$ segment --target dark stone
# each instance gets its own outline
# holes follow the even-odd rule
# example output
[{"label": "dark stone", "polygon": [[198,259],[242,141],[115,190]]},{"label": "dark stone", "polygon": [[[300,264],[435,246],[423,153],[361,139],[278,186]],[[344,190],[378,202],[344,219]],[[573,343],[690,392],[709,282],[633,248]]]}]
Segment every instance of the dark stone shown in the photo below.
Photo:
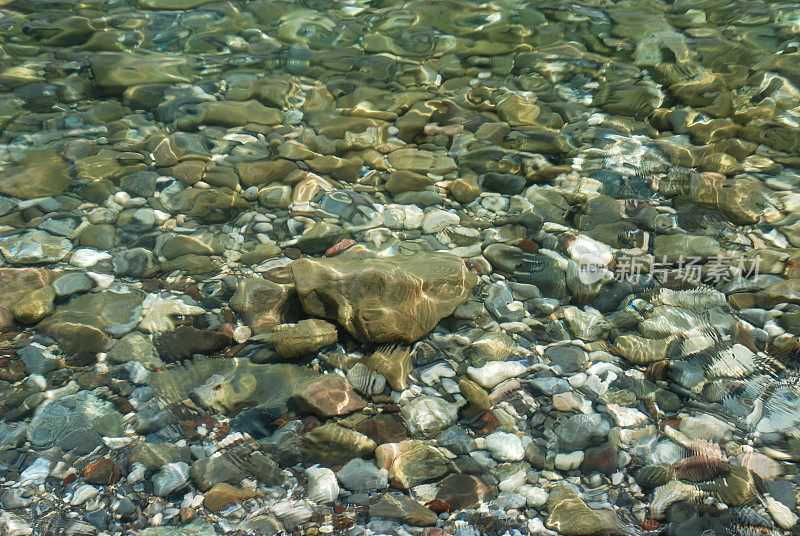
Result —
[{"label": "dark stone", "polygon": [[527,254],[523,262],[518,265],[514,271],[513,275],[518,282],[536,285],[539,289],[544,297],[548,297],[558,299],[567,299],[567,295],[565,274],[556,265],[554,260],[542,254]]},{"label": "dark stone", "polygon": [[119,502],[116,507],[115,513],[123,519],[130,519],[136,511],[136,505],[127,497],[123,497]]},{"label": "dark stone", "polygon": [[620,281],[614,280],[604,284],[601,290],[592,302],[592,306],[602,313],[608,313],[617,310],[621,302],[631,294],[643,292],[656,286],[656,281],[642,277],[639,281],[635,281],[630,278],[626,278]]},{"label": "dark stone", "polygon": [[297,247],[304,253],[312,255],[324,253],[329,248],[341,240],[344,235],[343,230],[340,226],[323,222],[318,222],[300,236],[297,241]]},{"label": "dark stone", "polygon": [[222,349],[230,343],[229,337],[223,333],[198,329],[188,326],[179,326],[174,331],[161,334],[155,339],[155,344],[161,358],[165,361],[177,361],[189,358],[195,354],[207,355]]},{"label": "dark stone", "polygon": [[274,431],[276,427],[275,421],[280,417],[280,415],[266,408],[254,407],[246,408],[238,413],[231,419],[230,424],[234,430],[251,435],[254,439],[261,439],[270,436]]},{"label": "dark stone", "polygon": [[578,414],[570,417],[559,424],[556,429],[560,448],[564,452],[571,452],[584,449],[595,441],[606,437],[610,430],[610,425],[598,414],[589,414],[591,415]]},{"label": "dark stone", "polygon": [[529,210],[524,212],[518,216],[517,221],[531,232],[537,232],[543,227],[544,220],[541,216]]},{"label": "dark stone", "polygon": [[795,511],[797,505],[796,488],[798,483],[786,480],[769,480],[764,483],[767,493],[779,502],[785,505],[792,510]]},{"label": "dark stone", "polygon": [[72,272],[59,277],[52,284],[56,296],[62,298],[89,291],[93,288],[94,284],[91,278],[80,272]]},{"label": "dark stone", "polygon": [[438,445],[446,448],[455,454],[467,455],[476,449],[475,441],[472,437],[468,436],[464,429],[457,425],[446,429],[439,434],[435,439]]},{"label": "dark stone", "polygon": [[103,250],[107,250],[111,249],[117,245],[116,229],[113,225],[107,224],[100,224],[96,225],[88,225],[80,234],[78,241],[81,246]]},{"label": "dark stone", "polygon": [[541,377],[530,380],[529,384],[537,391],[547,396],[550,396],[571,391],[571,386],[566,380],[556,377]]},{"label": "dark stone", "polygon": [[145,197],[151,197],[155,193],[156,187],[156,181],[159,176],[157,172],[141,170],[120,179],[120,186],[121,188],[134,196]]},{"label": "dark stone", "polygon": [[485,190],[496,192],[507,195],[513,195],[521,193],[524,189],[526,185],[526,179],[519,175],[495,173],[488,173],[483,176],[481,187]]},{"label": "dark stone", "polygon": [[157,270],[158,264],[153,253],[143,248],[134,248],[122,252],[114,256],[112,263],[114,274],[125,277],[142,278],[147,277]]},{"label": "dark stone", "polygon": [[22,348],[17,352],[25,366],[28,374],[36,374],[45,375],[59,367],[59,360],[55,358],[45,349],[38,346],[30,345]]},{"label": "dark stone", "polygon": [[106,508],[101,508],[99,509],[85,512],[84,519],[99,530],[105,530],[108,525],[108,513]]},{"label": "dark stone", "polygon": [[483,502],[487,502],[493,500],[497,497],[497,492],[494,486],[492,486],[481,477],[473,475],[457,474],[453,474],[444,478],[440,483],[440,488],[435,498],[449,504],[452,509],[468,509],[475,508]]},{"label": "dark stone", "polygon": [[375,441],[378,445],[386,443],[396,443],[408,439],[407,430],[399,418],[390,414],[381,413],[369,419],[364,420],[358,423],[354,429]]},{"label": "dark stone", "polygon": [[683,501],[674,502],[667,507],[665,512],[667,521],[676,524],[684,524],[697,518],[698,511],[696,506],[691,502],[683,500]]},{"label": "dark stone", "polygon": [[573,373],[581,370],[583,364],[587,358],[586,352],[582,349],[576,346],[555,346],[547,348],[544,352],[544,356],[551,360],[553,365],[559,366],[564,373]]},{"label": "dark stone", "polygon": [[581,465],[581,470],[584,474],[601,473],[606,475],[610,475],[616,472],[618,468],[618,456],[616,451],[609,443],[603,445],[586,449],[584,459]]}]

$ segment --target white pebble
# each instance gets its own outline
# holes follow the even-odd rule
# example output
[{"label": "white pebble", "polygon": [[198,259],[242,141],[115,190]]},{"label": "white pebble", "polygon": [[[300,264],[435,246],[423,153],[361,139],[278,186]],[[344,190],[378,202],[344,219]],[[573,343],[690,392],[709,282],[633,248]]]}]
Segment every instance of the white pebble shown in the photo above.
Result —
[{"label": "white pebble", "polygon": [[18,480],[18,484],[22,485],[35,484],[43,484],[50,473],[52,462],[46,458],[40,457],[21,473]]},{"label": "white pebble", "polygon": [[111,255],[105,252],[87,248],[81,248],[74,252],[70,260],[70,264],[77,267],[86,268],[93,266],[103,260],[111,259]]},{"label": "white pebble", "polygon": [[492,456],[497,460],[506,462],[521,461],[524,457],[524,451],[521,439],[514,434],[497,431],[491,434],[486,437],[486,449],[492,452]]},{"label": "white pebble", "polygon": [[520,487],[524,484],[526,480],[527,474],[525,470],[520,470],[499,482],[498,487],[503,492],[507,492],[518,491]]},{"label": "white pebble", "polygon": [[548,493],[543,488],[537,487],[533,487],[527,490],[525,494],[527,502],[527,506],[530,507],[537,508],[542,506],[547,503]]},{"label": "white pebble", "polygon": [[312,501],[318,504],[324,504],[332,502],[339,496],[339,487],[335,473],[330,469],[318,466],[314,466],[305,471],[305,475],[308,480],[306,492],[306,496]]},{"label": "white pebble", "polygon": [[438,363],[430,367],[420,373],[420,380],[428,386],[432,386],[443,377],[450,378],[454,377],[456,373],[450,366],[444,363]]},{"label": "white pebble", "polygon": [[71,506],[77,506],[82,504],[88,500],[95,497],[99,494],[99,490],[93,486],[85,484],[80,486],[76,489],[70,502]]},{"label": "white pebble", "polygon": [[787,506],[768,495],[765,495],[765,504],[766,508],[773,519],[781,528],[788,530],[795,526],[798,521],[798,516],[793,513]]},{"label": "white pebble", "polygon": [[443,230],[453,225],[457,225],[460,221],[459,215],[443,210],[434,210],[425,215],[422,225],[423,232],[426,234],[434,234]]},{"label": "white pebble", "polygon": [[557,469],[562,470],[573,470],[578,468],[582,462],[585,455],[583,451],[575,451],[570,453],[560,453],[556,455],[554,464]]},{"label": "white pebble", "polygon": [[494,361],[488,363],[481,367],[467,367],[467,373],[472,379],[485,388],[493,388],[500,383],[510,378],[516,377],[527,371],[527,366],[520,362],[512,361]]},{"label": "white pebble", "polygon": [[92,272],[86,272],[86,275],[92,279],[95,283],[96,287],[100,289],[105,289],[109,288],[114,281],[114,276],[109,274],[103,274]]}]

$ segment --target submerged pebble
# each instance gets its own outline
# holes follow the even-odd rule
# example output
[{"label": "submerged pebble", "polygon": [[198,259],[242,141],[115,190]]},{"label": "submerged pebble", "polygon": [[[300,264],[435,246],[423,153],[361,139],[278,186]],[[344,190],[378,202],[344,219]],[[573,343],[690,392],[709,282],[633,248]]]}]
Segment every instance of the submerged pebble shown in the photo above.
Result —
[{"label": "submerged pebble", "polygon": [[797,381],[800,326],[800,194],[797,10],[792,4],[732,2],[359,2],[343,5],[321,2],[142,0],[135,2],[4,2],[0,86],[0,499],[0,533],[22,536],[55,533],[160,536],[234,534],[386,534],[426,536],[644,534],[783,534],[797,531],[800,407]]}]

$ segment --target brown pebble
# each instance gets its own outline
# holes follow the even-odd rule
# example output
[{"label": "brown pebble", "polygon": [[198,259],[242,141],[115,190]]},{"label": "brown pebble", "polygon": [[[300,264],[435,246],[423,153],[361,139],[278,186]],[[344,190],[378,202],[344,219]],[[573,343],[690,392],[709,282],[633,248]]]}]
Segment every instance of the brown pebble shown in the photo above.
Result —
[{"label": "brown pebble", "polygon": [[422,536],[451,536],[451,533],[445,531],[441,529],[434,527],[427,527],[422,531]]},{"label": "brown pebble", "polygon": [[189,521],[195,517],[196,513],[194,508],[190,506],[181,508],[180,513],[181,523],[185,523]]},{"label": "brown pebble", "polygon": [[122,397],[115,397],[112,401],[118,411],[124,415],[130,413],[134,412],[135,410],[132,405],[128,401],[128,400]]},{"label": "brown pebble", "polygon": [[224,323],[219,326],[217,331],[227,336],[228,338],[233,339],[234,333],[234,325],[230,323]]},{"label": "brown pebble", "polygon": [[667,426],[669,426],[675,429],[675,430],[679,430],[680,426],[680,420],[678,419],[662,419],[659,424],[660,424],[660,428],[663,430]]},{"label": "brown pebble", "polygon": [[230,358],[234,357],[237,353],[245,347],[244,343],[240,344],[238,344],[231,347],[227,350],[225,351],[224,356],[226,358]]},{"label": "brown pebble", "polygon": [[101,458],[89,464],[83,471],[83,476],[86,482],[90,484],[103,485],[108,485],[113,484],[119,481],[121,476],[120,470],[115,461],[108,458]]},{"label": "brown pebble", "polygon": [[428,502],[424,505],[438,514],[445,513],[450,511],[450,505],[443,501],[438,499],[433,500]]},{"label": "brown pebble", "polygon": [[331,257],[337,255],[356,244],[355,240],[349,238],[345,238],[340,241],[326,250],[325,255],[327,257]]},{"label": "brown pebble", "polygon": [[484,413],[478,421],[474,424],[475,428],[475,432],[479,435],[487,435],[499,427],[500,423],[498,419],[491,410]]},{"label": "brown pebble", "polygon": [[[11,340],[18,335],[19,335],[19,331],[15,331],[12,329],[8,329],[10,330],[3,330],[3,331],[0,335],[0,341],[9,341]],[[23,337],[27,339],[29,337]],[[0,326],[1,329],[3,327],[1,326]],[[10,312],[7,314],[11,314]]]},{"label": "brown pebble", "polygon": [[741,293],[736,293],[732,294],[727,298],[731,306],[737,309],[754,308],[756,305],[756,296],[752,293],[743,292]]},{"label": "brown pebble", "polygon": [[4,365],[0,365],[0,380],[11,382],[17,382],[27,377],[25,365],[20,361],[11,361]]},{"label": "brown pebble", "polygon": [[4,306],[0,306],[0,331],[12,330],[16,325],[11,312],[10,308]]},{"label": "brown pebble", "polygon": [[601,473],[609,476],[618,470],[618,456],[616,450],[608,443],[595,447],[590,447],[585,450],[585,456],[580,468],[586,474]]},{"label": "brown pebble", "polygon": [[192,284],[184,288],[184,292],[198,302],[202,301],[203,297],[200,291],[198,286],[196,284]]},{"label": "brown pebble", "polygon": [[298,258],[302,257],[302,253],[299,249],[295,248],[286,248],[283,252],[286,257],[293,260],[300,259]]},{"label": "brown pebble", "polygon": [[515,245],[524,251],[533,254],[538,253],[539,249],[539,245],[535,241],[528,239],[520,239]]},{"label": "brown pebble", "polygon": [[223,510],[233,503],[253,497],[257,494],[253,492],[239,489],[226,483],[218,483],[213,486],[206,494],[203,501],[203,505],[209,510],[216,513]]},{"label": "brown pebble", "polygon": [[160,289],[160,282],[157,280],[150,279],[148,280],[142,280],[142,290],[146,292],[154,292]]},{"label": "brown pebble", "polygon": [[661,380],[666,380],[670,363],[669,358],[649,364],[645,373],[645,378],[650,381],[653,382]]}]

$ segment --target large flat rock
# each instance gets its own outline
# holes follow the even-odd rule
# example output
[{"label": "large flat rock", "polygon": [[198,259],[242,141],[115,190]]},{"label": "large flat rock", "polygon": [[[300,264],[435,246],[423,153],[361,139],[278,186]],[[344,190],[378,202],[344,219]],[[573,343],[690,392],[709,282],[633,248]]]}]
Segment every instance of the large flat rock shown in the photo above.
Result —
[{"label": "large flat rock", "polygon": [[403,341],[409,343],[415,342],[432,330],[441,319],[451,314],[457,306],[467,300],[477,280],[476,276],[468,271],[461,259],[450,254],[418,252],[411,254],[380,258],[364,258],[361,253],[321,259],[302,258],[292,262],[291,269],[304,311],[315,316],[336,320],[358,339],[364,342],[382,343]]}]

